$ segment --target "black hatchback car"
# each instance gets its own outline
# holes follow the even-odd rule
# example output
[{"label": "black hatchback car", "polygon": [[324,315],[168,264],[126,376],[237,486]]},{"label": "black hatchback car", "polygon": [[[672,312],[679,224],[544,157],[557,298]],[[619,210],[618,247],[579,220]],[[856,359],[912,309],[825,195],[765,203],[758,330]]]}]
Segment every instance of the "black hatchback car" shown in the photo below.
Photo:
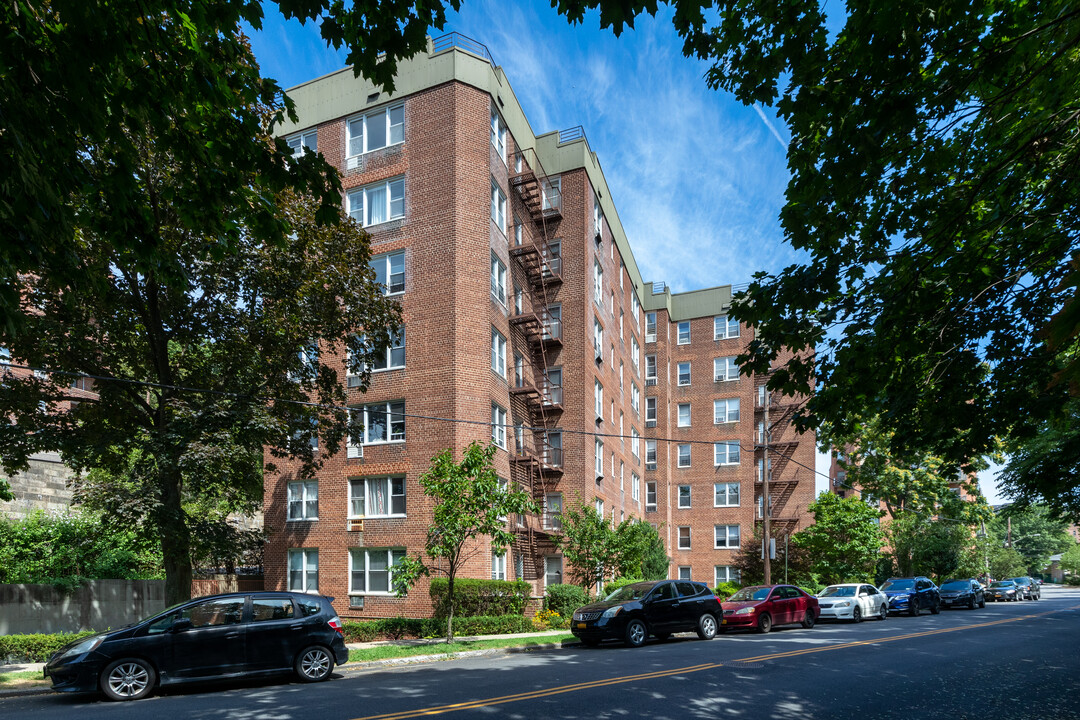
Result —
[{"label": "black hatchback car", "polygon": [[716,634],[723,614],[720,600],[704,583],[681,580],[664,580],[626,585],[603,600],[580,608],[573,613],[570,631],[587,646],[595,646],[605,639],[622,639],[629,647],[638,647],[644,644],[649,634],[663,641],[675,632],[696,631],[700,639],[712,639]]},{"label": "black hatchback car", "polygon": [[984,588],[976,579],[968,579],[950,580],[939,587],[942,607],[965,607],[969,609],[984,608],[986,603]]},{"label": "black hatchback car", "polygon": [[99,690],[112,700],[136,700],[147,696],[159,685],[293,671],[302,682],[314,682],[328,679],[335,664],[343,664],[349,659],[341,623],[331,604],[332,598],[298,593],[276,592],[230,593],[204,597],[171,607],[158,615],[124,628],[87,637],[67,645],[52,656],[44,668],[45,677],[52,679],[54,690],[66,692],[93,692]]}]

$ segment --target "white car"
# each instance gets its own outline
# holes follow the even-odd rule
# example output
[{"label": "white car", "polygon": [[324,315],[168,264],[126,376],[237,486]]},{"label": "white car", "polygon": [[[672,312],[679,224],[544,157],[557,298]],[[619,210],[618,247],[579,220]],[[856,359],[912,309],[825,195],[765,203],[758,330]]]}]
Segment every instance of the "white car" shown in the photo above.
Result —
[{"label": "white car", "polygon": [[846,583],[828,586],[817,595],[819,601],[820,619],[850,620],[857,623],[866,618],[874,618],[885,620],[888,614],[888,599],[879,589],[872,585],[863,583]]}]

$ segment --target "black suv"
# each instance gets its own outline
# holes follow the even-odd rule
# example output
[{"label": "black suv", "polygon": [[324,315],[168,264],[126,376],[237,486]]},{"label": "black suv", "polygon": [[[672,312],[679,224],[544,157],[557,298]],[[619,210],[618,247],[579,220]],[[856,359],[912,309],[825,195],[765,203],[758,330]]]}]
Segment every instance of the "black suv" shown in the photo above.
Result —
[{"label": "black suv", "polygon": [[182,603],[141,622],[116,630],[79,639],[52,655],[44,669],[44,677],[51,677],[54,690],[68,692],[93,692],[99,689],[112,700],[135,700],[148,696],[156,686],[239,676],[294,672],[301,681],[312,682],[328,679],[334,666],[348,661],[341,622],[331,604],[332,598],[291,592],[250,592],[209,596]]},{"label": "black suv", "polygon": [[905,611],[914,616],[918,615],[922,609],[929,609],[932,614],[938,614],[942,605],[938,588],[930,579],[924,576],[903,578],[891,578],[879,588],[889,599],[889,612],[893,614]]},{"label": "black suv", "polygon": [[950,580],[939,587],[942,607],[965,607],[972,609],[985,607],[985,592],[983,586],[976,579],[970,579]]},{"label": "black suv", "polygon": [[1023,599],[1032,600],[1039,600],[1041,597],[1041,588],[1034,582],[1032,578],[1024,576],[1010,579],[1016,584],[1018,596],[1022,595]]},{"label": "black suv", "polygon": [[700,639],[712,639],[717,632],[723,613],[720,601],[704,583],[681,580],[663,580],[630,584],[614,592],[604,600],[584,606],[574,612],[571,624],[571,632],[588,646],[594,646],[604,639],[622,639],[629,647],[640,647],[650,634],[663,641],[675,632],[696,631]]}]

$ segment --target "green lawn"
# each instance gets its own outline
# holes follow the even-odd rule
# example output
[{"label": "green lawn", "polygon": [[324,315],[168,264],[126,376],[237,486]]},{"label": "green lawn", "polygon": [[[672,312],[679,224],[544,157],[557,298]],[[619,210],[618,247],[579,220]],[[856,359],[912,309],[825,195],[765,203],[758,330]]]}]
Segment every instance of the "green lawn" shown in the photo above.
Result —
[{"label": "green lawn", "polygon": [[46,687],[51,686],[51,681],[44,678],[40,671],[24,671],[18,672],[0,673],[0,689],[5,689],[35,687],[43,686]]},{"label": "green lawn", "polygon": [[359,662],[426,655],[453,653],[477,650],[512,647],[533,647],[571,640],[575,637],[569,633],[542,637],[493,639],[447,643],[443,642],[428,644],[403,646],[397,645],[390,645],[371,648],[350,650],[349,657],[350,662]]}]

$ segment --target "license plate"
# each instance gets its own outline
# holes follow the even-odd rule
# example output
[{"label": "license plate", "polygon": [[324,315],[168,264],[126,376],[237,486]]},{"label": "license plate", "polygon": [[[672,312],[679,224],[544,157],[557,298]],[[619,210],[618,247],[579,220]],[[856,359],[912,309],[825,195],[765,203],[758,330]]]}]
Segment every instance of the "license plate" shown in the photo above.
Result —
[{"label": "license plate", "polygon": [[721,625],[723,625],[727,623],[726,619],[722,619],[721,621]]},{"label": "license plate", "polygon": [[587,624],[583,622],[579,622],[576,626],[580,629],[586,628]]}]

